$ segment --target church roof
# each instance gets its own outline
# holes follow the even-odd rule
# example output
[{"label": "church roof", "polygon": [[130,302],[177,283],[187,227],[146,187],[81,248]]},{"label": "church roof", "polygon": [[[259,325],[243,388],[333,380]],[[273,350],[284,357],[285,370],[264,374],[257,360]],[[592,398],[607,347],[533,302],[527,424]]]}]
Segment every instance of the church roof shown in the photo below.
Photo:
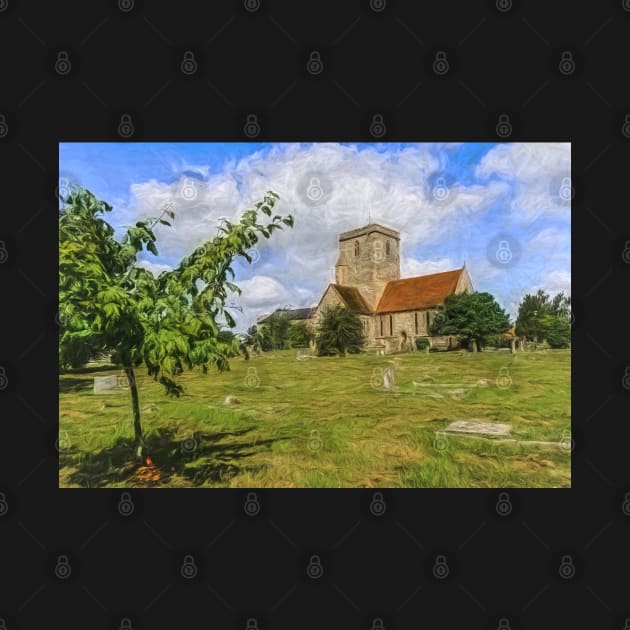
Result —
[{"label": "church roof", "polygon": [[464,268],[455,270],[392,281],[387,283],[376,309],[375,313],[382,313],[420,309],[433,307],[443,303],[446,297],[454,293]]},{"label": "church roof", "polygon": [[336,284],[332,284],[339,293],[346,304],[350,309],[357,312],[366,314],[371,312],[371,311],[360,292],[358,288]]},{"label": "church roof", "polygon": [[[306,307],[308,308],[288,309],[276,309],[275,313],[285,311],[289,320],[302,320],[309,319],[312,315],[315,309],[314,307]],[[274,313],[270,314],[264,315],[257,319],[257,323],[263,323]]]},{"label": "church roof", "polygon": [[397,231],[377,223],[370,223],[364,226],[340,233],[339,237],[339,241],[345,240],[373,232],[381,233],[392,237],[398,240],[401,234]]}]

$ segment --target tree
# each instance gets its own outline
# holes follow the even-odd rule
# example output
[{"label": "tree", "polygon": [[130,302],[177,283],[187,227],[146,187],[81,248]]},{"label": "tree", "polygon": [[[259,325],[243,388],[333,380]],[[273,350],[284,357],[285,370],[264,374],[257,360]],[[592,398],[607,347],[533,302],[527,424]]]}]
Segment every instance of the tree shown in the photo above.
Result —
[{"label": "tree", "polygon": [[455,294],[447,297],[443,305],[439,309],[431,326],[431,335],[454,335],[459,337],[465,344],[469,344],[474,351],[481,349],[487,336],[504,332],[510,325],[508,314],[502,309],[491,294],[482,292]]},{"label": "tree", "polygon": [[570,336],[571,302],[570,298],[561,292],[552,297],[543,290],[539,290],[536,294],[529,294],[525,295],[519,306],[516,324],[516,334],[536,342],[547,339],[551,347],[567,347],[570,343]]},{"label": "tree", "polygon": [[342,305],[334,307],[330,307],[324,310],[318,329],[316,338],[318,355],[346,355],[350,353],[359,353],[362,349],[364,342],[364,336],[362,324],[358,316],[353,312]]},{"label": "tree", "polygon": [[302,348],[307,347],[313,338],[313,334],[308,326],[303,322],[297,322],[290,325],[288,331],[288,341],[291,348]]},{"label": "tree", "polygon": [[254,325],[247,330],[245,338],[245,342],[250,345],[255,352],[268,351],[272,349],[271,342],[263,327],[258,327]]},{"label": "tree", "polygon": [[[240,293],[240,289],[227,279],[233,279],[232,261],[239,255],[252,262],[247,252],[261,237],[268,238],[284,225],[293,226],[293,216],[271,215],[279,196],[269,191],[255,207],[244,212],[239,224],[223,219],[216,236],[197,248],[172,271],[164,271],[157,278],[149,271],[136,266],[137,254],[145,250],[157,256],[155,229],[157,225],[170,226],[175,214],[167,208],[158,217],[140,221],[128,229],[120,241],[115,239],[114,228],[101,217],[113,208],[84,188],[70,192],[59,210],[59,319],[63,327],[59,343],[59,367],[79,365],[96,352],[111,352],[112,362],[123,367],[130,387],[134,432],[140,456],[143,444],[141,420],[135,369],[144,363],[149,375],[162,384],[169,395],[179,396],[183,390],[176,379],[185,370],[199,365],[205,374],[211,364],[221,371],[229,369],[228,359],[238,351],[239,341],[235,336],[226,334],[220,327],[234,328],[235,321],[225,307],[228,290]],[[259,211],[271,219],[266,225],[259,222]]]},{"label": "tree", "polygon": [[268,316],[260,326],[268,340],[271,349],[286,349],[288,346],[288,336],[290,325],[288,309],[286,306],[285,308],[278,309]]}]

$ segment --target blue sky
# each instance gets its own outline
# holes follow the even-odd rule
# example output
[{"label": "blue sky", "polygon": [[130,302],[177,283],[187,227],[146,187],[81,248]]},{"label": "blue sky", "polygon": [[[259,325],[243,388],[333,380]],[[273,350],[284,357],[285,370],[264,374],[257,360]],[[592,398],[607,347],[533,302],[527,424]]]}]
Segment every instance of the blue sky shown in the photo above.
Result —
[{"label": "blue sky", "polygon": [[332,278],[339,232],[366,224],[369,218],[401,232],[401,276],[405,277],[457,268],[466,263],[476,289],[491,292],[513,317],[522,294],[542,288],[553,294],[561,290],[570,294],[570,145],[566,143],[399,143],[321,143],[311,144],[247,143],[64,143],[60,145],[60,187],[79,183],[115,207],[107,219],[121,234],[124,227],[146,216],[154,216],[168,202],[175,208],[176,218],[172,228],[160,226],[158,237],[159,256],[144,254],[140,264],[156,272],[170,268],[197,246],[215,234],[220,217],[236,218],[270,189],[280,194],[279,213],[295,215],[295,227],[258,244],[252,265],[240,260],[234,267],[244,294],[233,297],[239,329],[244,329],[260,315],[280,306],[308,306],[315,304]]}]

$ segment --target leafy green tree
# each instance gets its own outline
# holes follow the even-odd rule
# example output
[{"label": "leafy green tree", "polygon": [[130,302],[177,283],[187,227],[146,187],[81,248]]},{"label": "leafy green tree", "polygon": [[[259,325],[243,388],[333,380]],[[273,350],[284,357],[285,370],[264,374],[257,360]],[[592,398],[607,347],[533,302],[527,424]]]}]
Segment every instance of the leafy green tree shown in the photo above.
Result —
[{"label": "leafy green tree", "polygon": [[275,311],[270,315],[259,325],[259,329],[263,330],[271,349],[284,349],[288,348],[288,339],[290,324],[288,308],[286,307]]},{"label": "leafy green tree", "polygon": [[551,347],[569,347],[570,337],[571,299],[562,292],[552,297],[543,290],[539,290],[536,294],[529,294],[525,295],[519,306],[516,324],[516,334],[527,339],[537,342],[547,339]]},{"label": "leafy green tree", "polygon": [[342,305],[325,309],[318,327],[316,338],[318,356],[331,355],[344,355],[361,352],[364,342],[364,334],[362,324],[359,318],[355,313]]},{"label": "leafy green tree", "polygon": [[288,332],[288,341],[291,348],[302,348],[307,347],[313,338],[313,333],[305,322],[297,322],[290,325]]},{"label": "leafy green tree", "polygon": [[501,333],[508,329],[510,325],[508,314],[502,309],[491,294],[482,292],[464,293],[452,295],[446,298],[444,305],[440,307],[431,326],[431,335],[453,335],[459,337],[475,351],[482,348],[486,338],[490,335]]},{"label": "leafy green tree", "polygon": [[[167,208],[156,218],[140,221],[128,229],[120,241],[116,240],[113,227],[101,217],[113,208],[83,188],[71,192],[59,210],[59,319],[63,327],[59,343],[59,367],[78,366],[96,352],[111,352],[112,362],[123,367],[130,387],[134,430],[139,455],[142,455],[142,430],[135,369],[144,363],[150,376],[162,384],[169,395],[179,396],[183,390],[176,379],[185,370],[199,365],[205,374],[211,364],[221,370],[229,370],[228,359],[238,351],[239,341],[232,335],[227,336],[221,327],[234,328],[235,322],[225,306],[228,290],[240,293],[240,289],[229,280],[235,278],[231,264],[238,255],[252,262],[247,252],[261,237],[268,238],[284,225],[293,226],[293,218],[271,214],[279,196],[269,191],[253,209],[245,210],[239,223],[223,220],[216,235],[184,258],[174,270],[162,272],[158,277],[136,265],[138,254],[145,249],[154,255],[158,253],[154,230],[157,225],[169,226],[175,214]],[[259,222],[259,211],[271,219],[265,224]]]}]

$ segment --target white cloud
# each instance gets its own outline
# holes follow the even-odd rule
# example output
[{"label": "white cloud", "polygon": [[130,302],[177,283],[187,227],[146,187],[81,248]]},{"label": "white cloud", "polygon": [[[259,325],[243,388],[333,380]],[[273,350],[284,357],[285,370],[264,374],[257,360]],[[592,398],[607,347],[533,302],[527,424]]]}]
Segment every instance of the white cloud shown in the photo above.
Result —
[{"label": "white cloud", "polygon": [[418,260],[414,258],[401,257],[401,278],[423,275],[453,270],[459,267],[448,257],[435,260]]},{"label": "white cloud", "polygon": [[152,272],[154,276],[158,276],[161,272],[173,270],[170,265],[156,263],[148,260],[141,260],[136,263],[137,267],[143,268],[148,270]]},{"label": "white cloud", "polygon": [[[132,184],[129,204],[115,208],[112,218],[117,225],[132,224],[142,216],[157,216],[166,203],[174,203],[176,216],[172,227],[156,226],[159,263],[151,263],[156,270],[176,263],[194,248],[215,235],[220,217],[236,218],[271,189],[279,194],[278,214],[294,214],[295,228],[273,233],[271,239],[258,241],[259,260],[251,265],[239,261],[235,262],[236,282],[244,290],[240,300],[251,322],[254,316],[288,303],[296,307],[315,304],[332,277],[338,251],[337,239],[339,232],[366,224],[370,219],[401,232],[402,277],[457,268],[465,256],[475,285],[491,280],[499,272],[483,260],[476,261],[465,252],[469,242],[481,243],[487,234],[482,231],[472,241],[470,228],[496,207],[509,207],[517,218],[540,204],[533,197],[547,195],[551,179],[570,167],[569,145],[498,145],[485,156],[476,171],[481,180],[471,185],[453,184],[446,199],[439,202],[431,194],[431,177],[444,166],[444,146],[416,145],[395,152],[326,143],[312,145],[286,144],[227,163],[221,171],[212,173],[206,165],[190,164],[170,155],[164,158],[173,170],[173,182],[150,180]],[[307,193],[312,179],[319,179],[322,201],[314,203]],[[431,250],[425,261],[420,252]]]},{"label": "white cloud", "polygon": [[[497,179],[504,181],[513,187],[514,193],[510,206],[515,219],[522,225],[528,225],[542,217],[552,215],[570,219],[570,201],[571,147],[570,143],[510,143],[497,145],[484,156],[476,169],[477,177],[488,180]],[[568,190],[569,198],[563,196]]]}]

